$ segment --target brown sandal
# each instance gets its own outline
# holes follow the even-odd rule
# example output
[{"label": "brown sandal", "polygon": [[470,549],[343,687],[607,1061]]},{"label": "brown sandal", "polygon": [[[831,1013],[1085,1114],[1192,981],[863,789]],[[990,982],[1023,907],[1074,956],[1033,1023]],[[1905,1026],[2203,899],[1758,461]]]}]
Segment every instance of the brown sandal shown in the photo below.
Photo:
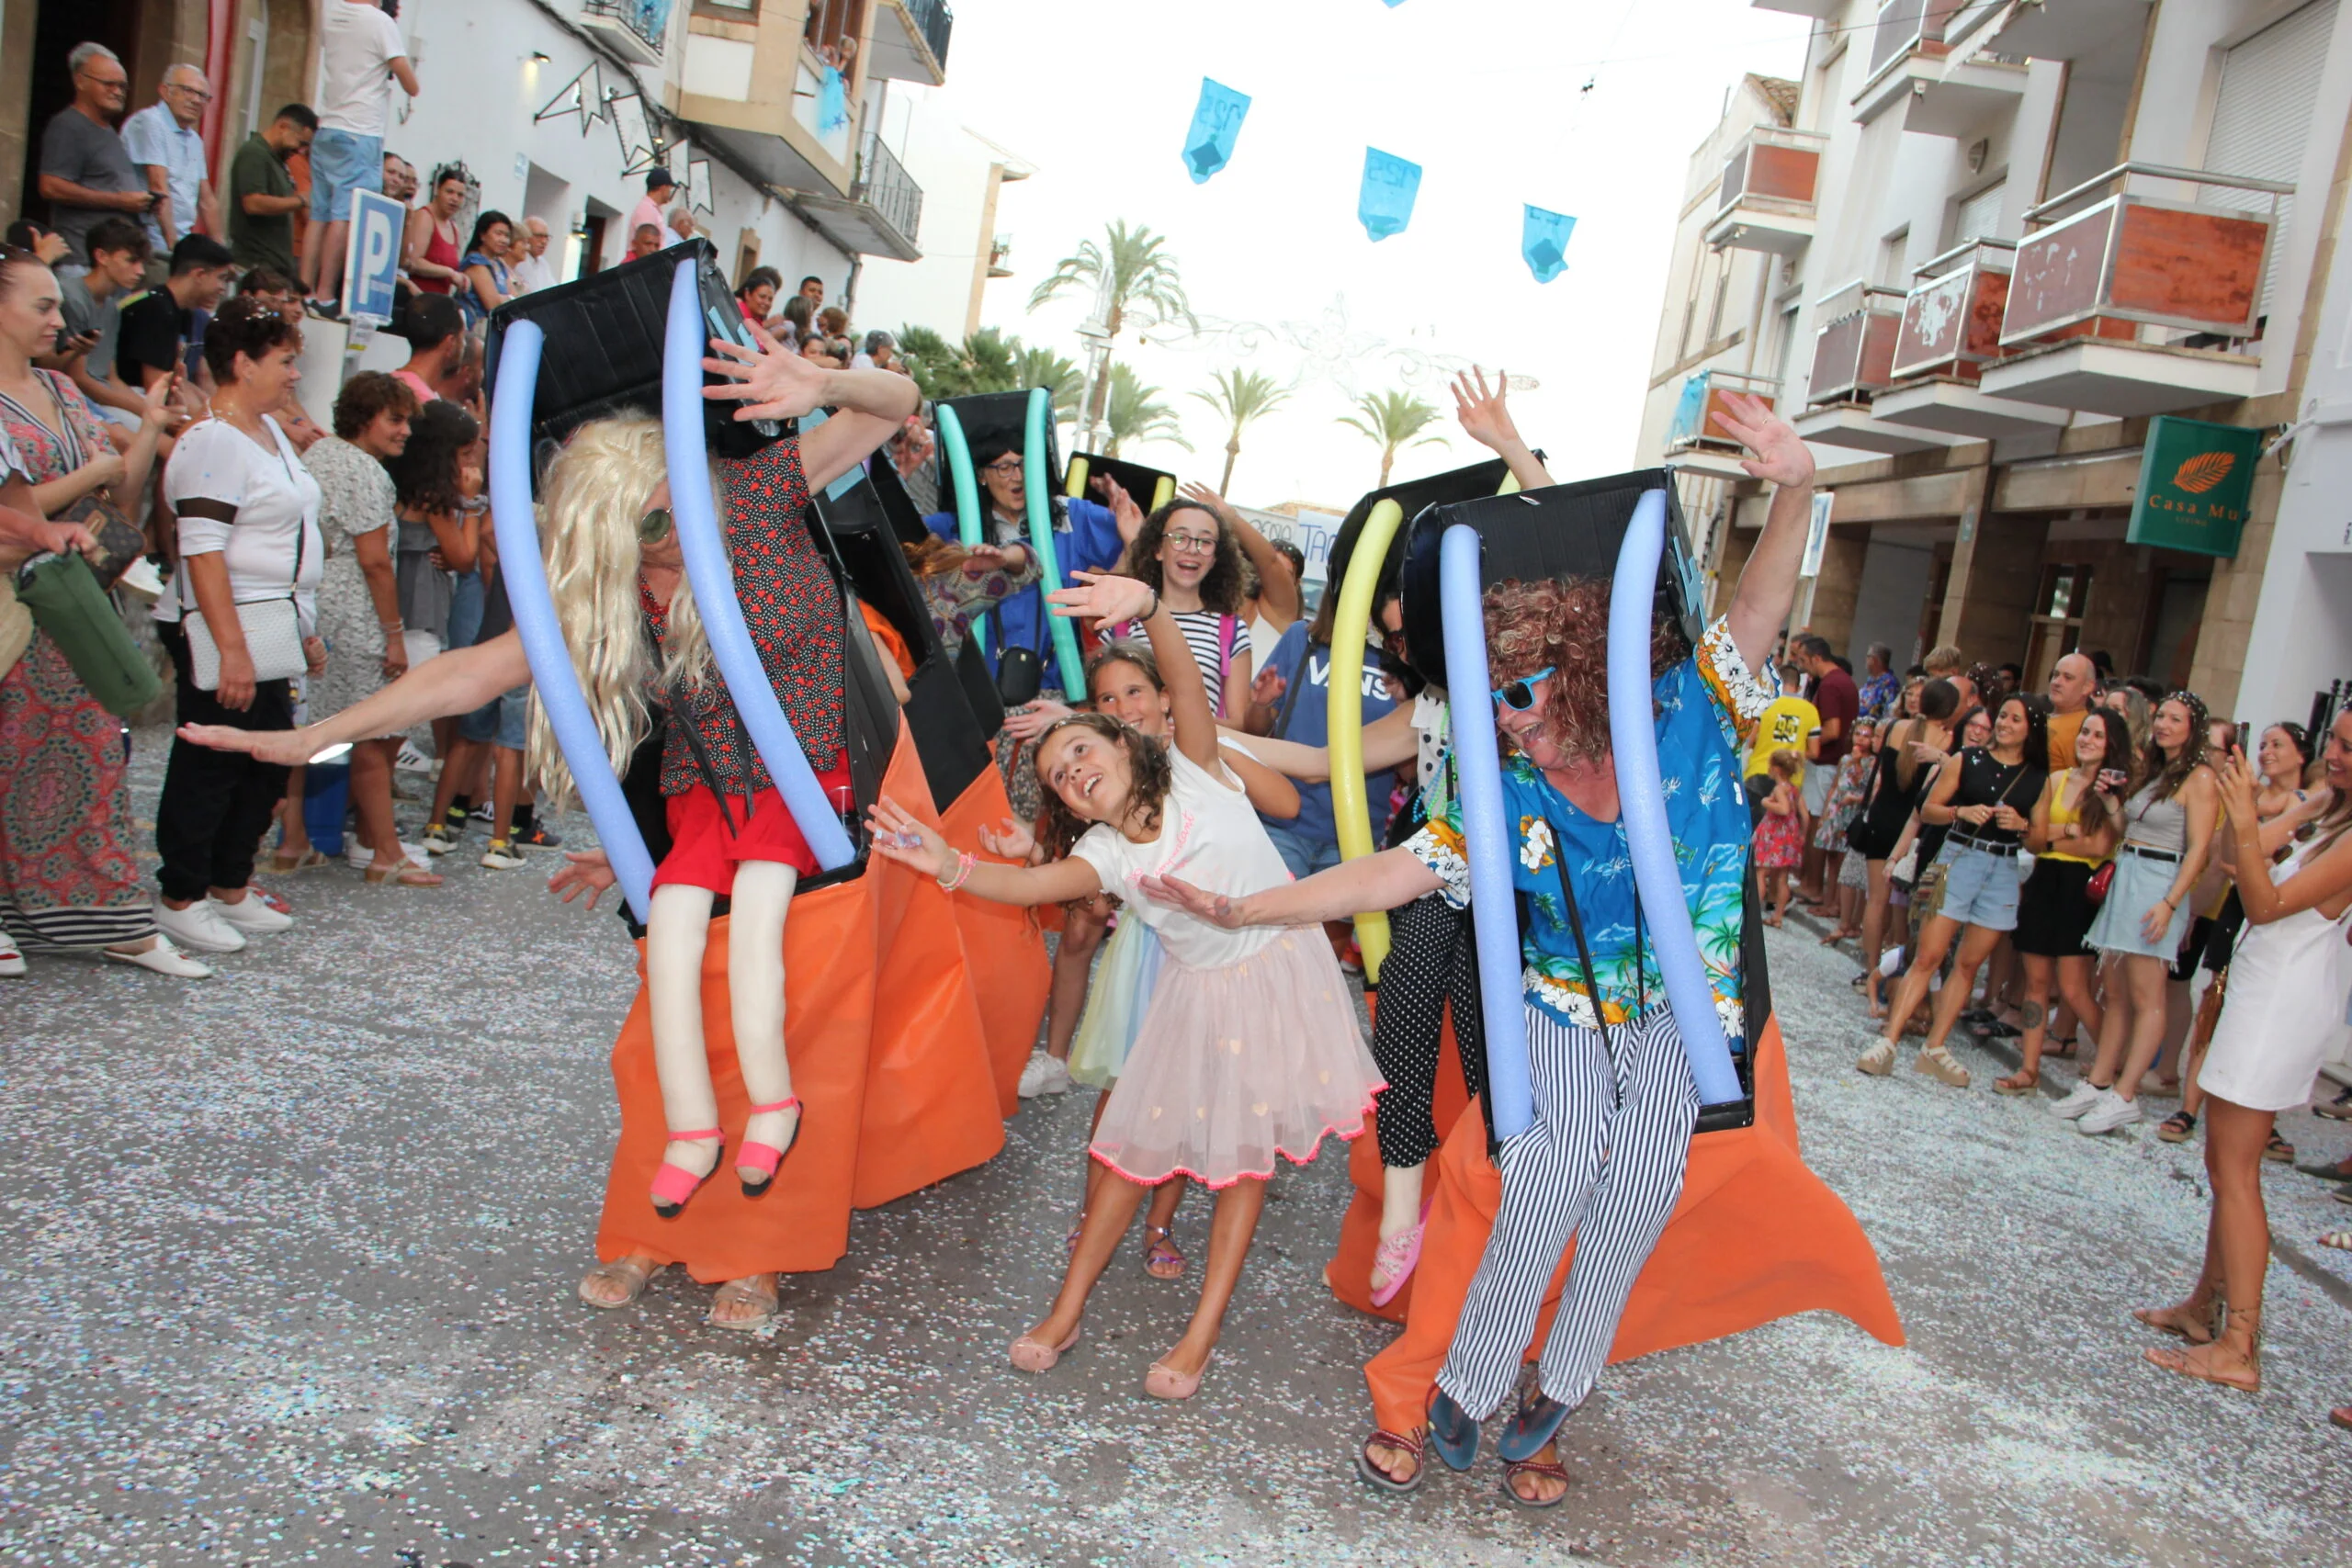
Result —
[{"label": "brown sandal", "polygon": [[2132,1309],[2132,1317],[2142,1325],[2185,1340],[2193,1346],[2201,1347],[2211,1343],[2218,1336],[2223,1324],[2226,1309],[2222,1300],[2216,1295],[2203,1319],[2190,1317],[2186,1326],[2178,1323],[2158,1321],[2159,1313],[2184,1313],[2190,1305],[2186,1302],[2173,1308],[2154,1309]]},{"label": "brown sandal", "polygon": [[2186,1351],[2154,1347],[2143,1352],[2145,1359],[2156,1367],[2191,1380],[2206,1382],[2248,1393],[2260,1392],[2260,1351],[2258,1328],[2254,1348],[2246,1366],[2241,1369],[2216,1369],[2211,1362],[2216,1346],[2201,1345]]},{"label": "brown sandal", "polygon": [[[1379,1491],[1394,1495],[1405,1495],[1418,1490],[1427,1476],[1427,1467],[1423,1453],[1427,1427],[1415,1427],[1411,1433],[1400,1434],[1377,1428],[1359,1446],[1354,1465],[1360,1477]],[[1370,1458],[1369,1448],[1375,1445],[1409,1453],[1416,1466],[1410,1478],[1400,1482]]]},{"label": "brown sandal", "polygon": [[[1531,1511],[1544,1511],[1559,1506],[1566,1499],[1570,1478],[1565,1467],[1555,1461],[1528,1461],[1503,1462],[1503,1475],[1499,1488],[1506,1500],[1520,1508]],[[1536,1500],[1522,1496],[1510,1483],[1520,1475],[1531,1475],[1544,1479],[1555,1479],[1562,1483],[1563,1489],[1559,1495],[1547,1500]]]}]

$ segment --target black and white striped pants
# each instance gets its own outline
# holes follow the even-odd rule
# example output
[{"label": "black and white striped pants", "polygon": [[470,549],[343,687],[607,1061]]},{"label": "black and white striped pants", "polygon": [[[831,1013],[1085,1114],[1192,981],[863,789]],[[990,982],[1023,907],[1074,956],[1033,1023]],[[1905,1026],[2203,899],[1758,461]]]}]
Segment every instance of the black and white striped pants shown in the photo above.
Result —
[{"label": "black and white striped pants", "polygon": [[1485,1093],[1485,1058],[1472,925],[1468,910],[1452,908],[1442,892],[1424,895],[1391,915],[1391,951],[1382,964],[1371,1051],[1388,1086],[1378,1097],[1377,1134],[1384,1166],[1401,1168],[1423,1165],[1440,1143],[1431,1112],[1446,1004],[1453,1001],[1455,1037],[1468,1094],[1476,1099]]},{"label": "black and white striped pants", "polygon": [[1573,1407],[1589,1396],[1606,1358],[1633,1284],[1679,1199],[1699,1099],[1670,1010],[1662,1005],[1641,1020],[1603,1032],[1566,1026],[1532,1006],[1527,1010],[1534,1121],[1500,1147],[1501,1191],[1492,1231],[1437,1382],[1470,1416],[1483,1419],[1509,1395],[1558,1260],[1573,1237],[1577,1246],[1538,1369],[1544,1393]]}]

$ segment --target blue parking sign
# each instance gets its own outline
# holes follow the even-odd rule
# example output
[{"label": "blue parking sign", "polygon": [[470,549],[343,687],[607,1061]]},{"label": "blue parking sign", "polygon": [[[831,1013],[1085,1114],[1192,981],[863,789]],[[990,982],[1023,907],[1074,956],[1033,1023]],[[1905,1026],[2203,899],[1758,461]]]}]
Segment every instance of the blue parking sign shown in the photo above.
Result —
[{"label": "blue parking sign", "polygon": [[380,323],[391,319],[406,210],[402,204],[375,192],[356,189],[352,194],[351,222],[343,299],[345,315],[354,320],[365,317]]}]

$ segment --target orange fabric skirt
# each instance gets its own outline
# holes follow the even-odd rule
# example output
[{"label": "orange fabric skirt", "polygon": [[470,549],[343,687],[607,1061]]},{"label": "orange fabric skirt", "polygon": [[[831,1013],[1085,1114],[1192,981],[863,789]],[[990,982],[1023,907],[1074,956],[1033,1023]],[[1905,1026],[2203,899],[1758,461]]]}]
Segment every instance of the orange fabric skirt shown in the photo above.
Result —
[{"label": "orange fabric skirt", "polygon": [[[596,1243],[600,1260],[639,1252],[709,1283],[759,1272],[826,1270],[845,1254],[851,1209],[884,1203],[984,1162],[1003,1145],[992,1062],[952,901],[931,879],[876,856],[857,879],[795,896],[786,925],[786,1052],[805,1115],[799,1140],[766,1194],[750,1200],[726,1177],[704,1184],[675,1218],[657,1216],[647,1195],[667,1139],[642,981],[610,1058],[622,1118]],[[730,1144],[739,1140],[750,1107],[734,1055],[727,970],[726,919],[713,921],[702,971],[707,1049],[720,1119]],[[903,726],[883,787],[910,810],[936,822],[922,768]]]},{"label": "orange fabric skirt", "polygon": [[[1782,1044],[1775,1019],[1757,1043],[1757,1120],[1750,1127],[1693,1137],[1682,1197],[1635,1284],[1609,1355],[1612,1362],[1735,1334],[1781,1317],[1815,1310],[1838,1312],[1885,1344],[1901,1346],[1905,1336],[1873,1249],[1847,1206],[1802,1162]],[[1419,1262],[1401,1301],[1412,1303],[1403,1333],[1366,1365],[1376,1425],[1399,1433],[1420,1424],[1487,1242],[1499,1194],[1499,1177],[1487,1157],[1484,1120],[1473,1103],[1452,1124],[1425,1190],[1431,1201]],[[1341,1247],[1325,1276],[1341,1300],[1368,1309],[1368,1275],[1377,1239],[1379,1198],[1360,1192],[1344,1224]],[[1574,1248],[1570,1247],[1548,1289],[1528,1352],[1532,1358],[1546,1337]]]}]

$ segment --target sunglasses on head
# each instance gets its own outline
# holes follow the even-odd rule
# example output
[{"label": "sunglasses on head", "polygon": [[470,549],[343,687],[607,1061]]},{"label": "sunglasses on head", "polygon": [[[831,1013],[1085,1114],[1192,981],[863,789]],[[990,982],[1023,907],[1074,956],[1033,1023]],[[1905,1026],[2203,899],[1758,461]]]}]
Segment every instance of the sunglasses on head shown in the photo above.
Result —
[{"label": "sunglasses on head", "polygon": [[1556,666],[1546,666],[1523,677],[1512,681],[1490,693],[1493,699],[1511,710],[1523,712],[1532,707],[1535,702],[1534,684],[1556,672]]}]

